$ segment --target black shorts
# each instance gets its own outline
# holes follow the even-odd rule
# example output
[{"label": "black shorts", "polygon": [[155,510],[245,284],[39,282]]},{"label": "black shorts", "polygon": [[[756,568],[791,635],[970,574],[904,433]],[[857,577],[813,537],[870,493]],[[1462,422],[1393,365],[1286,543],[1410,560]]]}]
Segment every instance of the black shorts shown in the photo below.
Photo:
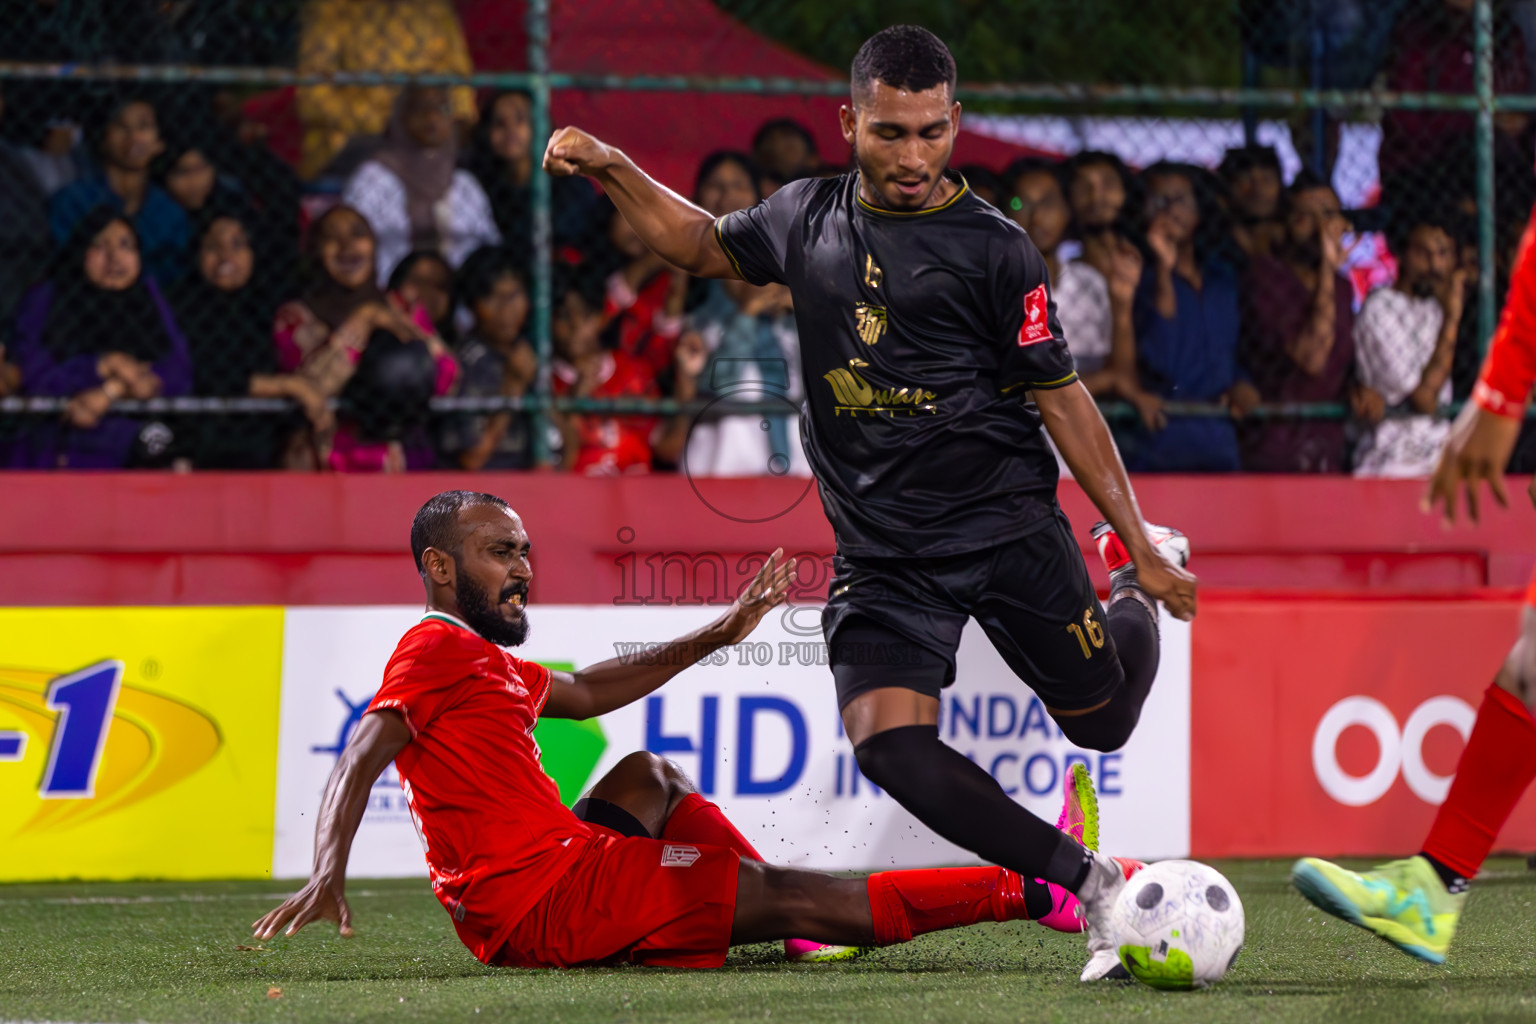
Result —
[{"label": "black shorts", "polygon": [[1125,678],[1105,616],[1066,517],[1058,511],[1056,518],[1025,536],[991,548],[939,558],[834,558],[834,578],[822,622],[841,708],[865,691],[896,685],[936,697],[955,679],[955,655],[966,620],[974,616],[1012,671],[1052,710],[1082,710],[1108,699]]}]

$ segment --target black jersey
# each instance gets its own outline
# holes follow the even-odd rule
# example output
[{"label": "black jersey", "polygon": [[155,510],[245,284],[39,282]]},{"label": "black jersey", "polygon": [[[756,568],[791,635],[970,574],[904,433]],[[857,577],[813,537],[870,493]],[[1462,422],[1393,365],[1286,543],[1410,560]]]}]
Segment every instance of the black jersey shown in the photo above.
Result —
[{"label": "black jersey", "polygon": [[1056,317],[1043,258],[1023,230],[978,197],[958,177],[955,197],[939,206],[909,213],[877,209],[859,198],[857,174],[793,182],[757,206],[719,218],[715,230],[722,247],[744,279],[755,284],[781,282],[791,289],[799,337],[806,399],[801,434],[840,553],[858,556],[935,556],[976,550],[1016,538],[1053,521],[1057,464],[1042,434],[1040,415],[1024,393],[1072,384],[1077,375]]}]

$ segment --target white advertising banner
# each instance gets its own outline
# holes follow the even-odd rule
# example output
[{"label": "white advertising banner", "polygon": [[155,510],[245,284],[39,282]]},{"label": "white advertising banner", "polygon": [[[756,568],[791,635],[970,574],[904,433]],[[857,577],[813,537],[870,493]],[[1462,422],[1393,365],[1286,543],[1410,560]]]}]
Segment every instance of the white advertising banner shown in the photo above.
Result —
[{"label": "white advertising banner", "polygon": [[[974,862],[974,857],[938,838],[862,777],[841,728],[816,605],[772,613],[749,640],[681,673],[661,691],[595,722],[539,734],[548,767],[569,800],[632,750],[648,749],[674,759],[771,862],[826,869],[874,869]],[[1013,675],[974,623],[966,629],[958,655],[956,684],[942,695],[940,736],[992,774],[1022,804],[1053,823],[1060,808],[1062,774],[1076,760],[1088,766],[1100,791],[1103,849],[1148,859],[1186,856],[1189,851],[1190,733],[1190,629],[1164,616],[1161,671],[1132,740],[1123,750],[1106,754],[1076,748],[1061,735],[1037,698]],[[274,860],[275,877],[302,877],[310,870],[315,812],[341,743],[375,690],[397,639],[421,617],[421,608],[291,608],[286,613]],[[697,607],[536,606],[530,609],[531,637],[517,653],[525,659],[562,667],[579,667],[671,639],[708,621],[717,610]],[[378,784],[351,854],[350,873],[358,877],[425,874],[421,850],[392,770]]]}]

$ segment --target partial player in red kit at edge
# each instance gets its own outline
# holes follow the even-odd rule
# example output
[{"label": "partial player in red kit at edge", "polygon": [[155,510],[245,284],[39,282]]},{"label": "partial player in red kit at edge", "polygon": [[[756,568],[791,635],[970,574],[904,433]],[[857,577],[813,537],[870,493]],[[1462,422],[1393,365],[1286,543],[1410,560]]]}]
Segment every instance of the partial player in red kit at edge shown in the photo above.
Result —
[{"label": "partial player in red kit at edge", "polygon": [[768,611],[784,601],[795,572],[777,550],[743,593],[718,620],[642,657],[610,660],[573,673],[553,672],[502,650],[526,639],[531,546],[518,515],[496,496],[455,490],[431,498],[417,514],[411,532],[413,554],[427,590],[427,615],[403,637],[386,669],[382,686],[350,738],[326,787],[317,827],[314,871],[308,885],[252,926],[262,940],[324,918],[338,923],[342,936],[352,935],[351,915],[344,896],[345,864],[373,782],[394,760],[424,845],[434,893],[450,914],[460,939],[481,962],[505,966],[566,967],[616,961],[683,967],[719,967],[730,945],[785,939],[787,954],[802,961],[840,959],[926,932],[984,921],[1047,918],[1066,892],[998,867],[889,871],[855,879],[769,866],[714,805],[703,798],[674,765],[644,751],[623,758],[572,810],[561,805],[555,784],[541,769],[532,731],[540,716],[588,719],[639,700],[712,651],[745,639]]},{"label": "partial player in red kit at edge", "polygon": [[[1533,578],[1522,615],[1520,635],[1485,693],[1451,786],[1419,854],[1360,874],[1312,857],[1296,862],[1292,877],[1299,890],[1323,910],[1372,931],[1409,954],[1432,963],[1444,963],[1469,887],[1518,800],[1536,777],[1536,582]],[[1534,216],[1522,241],[1502,318],[1472,396],[1447,439],[1423,502],[1426,513],[1442,508],[1446,526],[1453,524],[1459,499],[1464,491],[1469,519],[1479,520],[1480,484],[1485,481],[1499,505],[1508,506],[1504,472],[1519,434],[1536,376],[1536,220]],[[1529,494],[1536,504],[1535,480]]]}]

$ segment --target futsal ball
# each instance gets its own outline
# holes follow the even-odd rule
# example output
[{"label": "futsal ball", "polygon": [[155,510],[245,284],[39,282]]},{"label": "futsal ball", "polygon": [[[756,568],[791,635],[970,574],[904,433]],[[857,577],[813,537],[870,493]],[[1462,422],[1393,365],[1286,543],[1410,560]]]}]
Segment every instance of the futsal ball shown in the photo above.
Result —
[{"label": "futsal ball", "polygon": [[1120,962],[1134,978],[1154,988],[1176,990],[1208,987],[1228,972],[1244,942],[1244,911],[1236,891],[1223,875],[1206,865],[1189,860],[1170,860],[1153,863],[1132,877],[1117,897],[1112,916],[1113,937]]}]

